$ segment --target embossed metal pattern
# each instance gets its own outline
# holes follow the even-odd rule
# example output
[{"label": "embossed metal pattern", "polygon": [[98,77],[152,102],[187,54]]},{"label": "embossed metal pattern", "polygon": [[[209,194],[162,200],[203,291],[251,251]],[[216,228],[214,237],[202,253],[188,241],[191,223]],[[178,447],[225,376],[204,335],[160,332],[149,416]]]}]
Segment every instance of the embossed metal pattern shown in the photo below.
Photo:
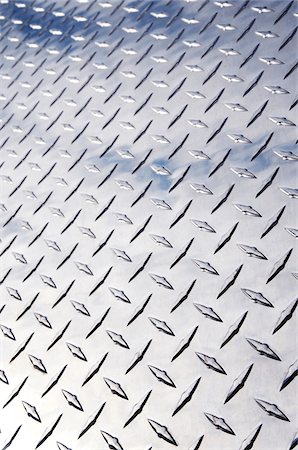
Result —
[{"label": "embossed metal pattern", "polygon": [[0,0],[1,211],[0,274],[0,365],[1,449],[165,450],[174,446],[184,450],[287,450],[297,448],[297,337],[295,311],[297,304],[297,175],[295,146],[297,142],[297,1],[183,0],[130,1],[124,0]]}]

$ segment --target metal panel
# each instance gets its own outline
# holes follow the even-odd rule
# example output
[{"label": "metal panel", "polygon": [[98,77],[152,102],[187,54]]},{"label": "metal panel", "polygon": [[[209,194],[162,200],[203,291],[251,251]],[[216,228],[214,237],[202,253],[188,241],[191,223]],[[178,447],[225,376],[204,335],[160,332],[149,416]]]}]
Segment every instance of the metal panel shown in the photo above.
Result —
[{"label": "metal panel", "polygon": [[1,151],[0,346],[1,448],[24,449],[149,450],[170,448],[216,450],[288,450],[297,446],[297,379],[297,337],[295,325],[296,294],[297,182],[296,126],[297,82],[297,2],[269,1],[263,7],[258,1],[161,1],[106,1],[94,0],[22,1],[0,0],[1,45],[1,139]]}]

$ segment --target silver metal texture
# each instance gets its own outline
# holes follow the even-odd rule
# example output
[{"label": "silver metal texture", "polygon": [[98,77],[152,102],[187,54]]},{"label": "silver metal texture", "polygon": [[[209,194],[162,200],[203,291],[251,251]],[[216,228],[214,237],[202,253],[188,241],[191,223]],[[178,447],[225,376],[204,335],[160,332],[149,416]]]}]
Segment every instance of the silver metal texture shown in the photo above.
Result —
[{"label": "silver metal texture", "polygon": [[0,0],[0,69],[1,149],[0,336],[0,448],[4,449],[165,450],[175,446],[183,450],[287,450],[297,448],[297,323],[294,315],[297,304],[297,152],[297,1],[196,0]]}]

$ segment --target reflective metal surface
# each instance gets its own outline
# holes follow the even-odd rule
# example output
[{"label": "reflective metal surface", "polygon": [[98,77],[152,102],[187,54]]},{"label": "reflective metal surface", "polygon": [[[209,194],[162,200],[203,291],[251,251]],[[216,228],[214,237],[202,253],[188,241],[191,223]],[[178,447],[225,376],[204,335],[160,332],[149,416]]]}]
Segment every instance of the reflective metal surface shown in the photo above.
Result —
[{"label": "reflective metal surface", "polygon": [[296,133],[297,75],[297,3],[293,1],[176,1],[99,1],[95,0],[21,1],[0,0],[1,151],[0,346],[1,448],[24,449],[149,450],[170,448],[216,450],[288,450],[297,447],[297,341],[295,311],[297,304],[297,172]]}]

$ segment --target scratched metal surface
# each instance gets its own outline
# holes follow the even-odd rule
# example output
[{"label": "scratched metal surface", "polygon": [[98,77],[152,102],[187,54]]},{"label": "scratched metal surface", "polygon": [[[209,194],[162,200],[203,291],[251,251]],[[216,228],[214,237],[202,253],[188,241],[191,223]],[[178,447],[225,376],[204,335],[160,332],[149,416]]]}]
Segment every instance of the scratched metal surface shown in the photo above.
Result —
[{"label": "scratched metal surface", "polygon": [[295,326],[297,268],[295,264],[297,229],[296,125],[297,83],[297,3],[285,1],[188,1],[104,1],[79,0],[19,1],[1,0],[1,67],[1,155],[0,351],[1,449],[73,449],[153,450],[170,448],[216,450],[288,450],[297,447],[297,336]]}]

